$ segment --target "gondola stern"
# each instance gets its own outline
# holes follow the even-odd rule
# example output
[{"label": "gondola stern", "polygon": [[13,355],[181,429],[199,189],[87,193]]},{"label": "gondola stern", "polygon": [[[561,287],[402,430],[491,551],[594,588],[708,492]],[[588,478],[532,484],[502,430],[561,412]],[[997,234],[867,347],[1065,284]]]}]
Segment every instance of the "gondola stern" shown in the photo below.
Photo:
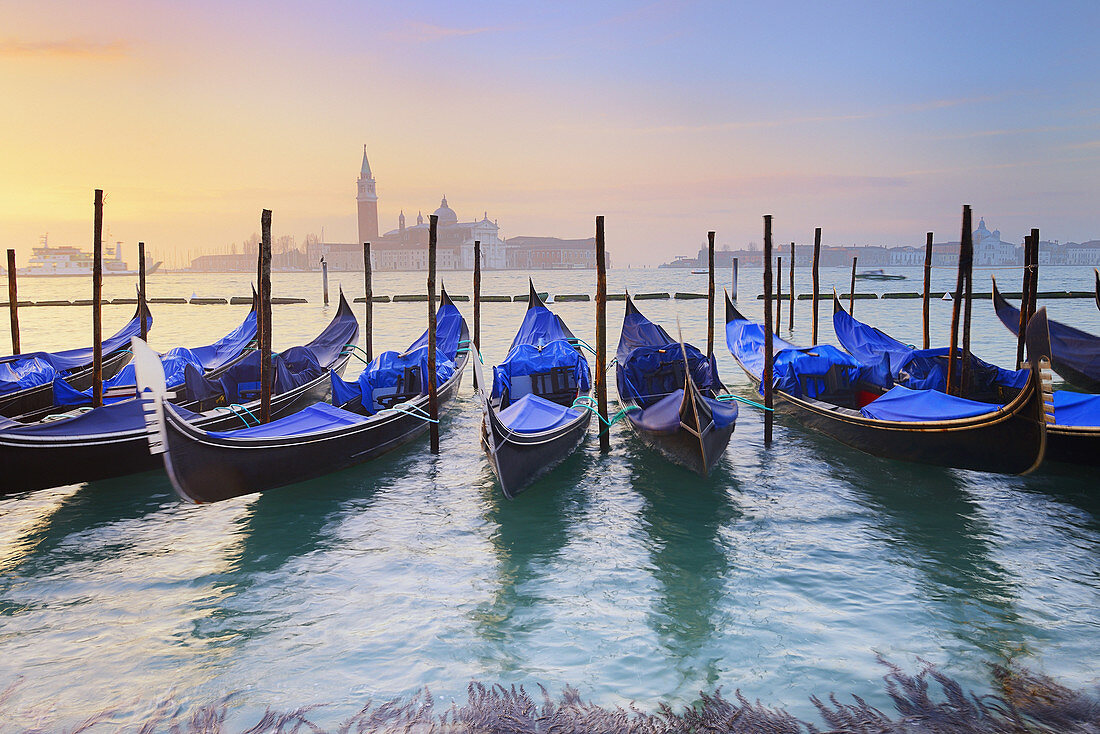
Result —
[{"label": "gondola stern", "polygon": [[528,310],[538,307],[545,307],[544,303],[538,294],[533,283],[533,278],[529,278]]}]

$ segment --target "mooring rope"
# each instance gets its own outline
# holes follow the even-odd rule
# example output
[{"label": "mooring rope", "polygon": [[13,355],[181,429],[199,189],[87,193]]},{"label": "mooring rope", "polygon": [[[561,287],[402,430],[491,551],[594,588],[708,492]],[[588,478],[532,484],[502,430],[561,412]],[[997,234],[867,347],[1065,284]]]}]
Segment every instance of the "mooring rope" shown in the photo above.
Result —
[{"label": "mooring rope", "polygon": [[727,394],[729,395],[716,396],[715,399],[721,401],[737,401],[756,408],[767,411],[774,411],[774,408],[770,408],[758,402],[747,399],[737,395]]},{"label": "mooring rope", "polygon": [[261,422],[245,405],[234,403],[227,406],[216,406],[215,410],[221,410],[228,411],[242,420],[246,428],[252,426],[240,411],[242,411],[256,421],[255,425],[260,426]]}]

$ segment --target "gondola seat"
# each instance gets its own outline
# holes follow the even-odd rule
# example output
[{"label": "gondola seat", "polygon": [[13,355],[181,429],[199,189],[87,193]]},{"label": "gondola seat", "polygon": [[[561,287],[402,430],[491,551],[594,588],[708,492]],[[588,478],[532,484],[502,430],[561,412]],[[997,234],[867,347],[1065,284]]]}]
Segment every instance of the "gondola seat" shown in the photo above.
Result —
[{"label": "gondola seat", "polygon": [[522,433],[536,433],[551,430],[565,425],[575,420],[580,415],[580,411],[547,399],[533,393],[527,393],[497,414],[501,422],[512,431]]}]

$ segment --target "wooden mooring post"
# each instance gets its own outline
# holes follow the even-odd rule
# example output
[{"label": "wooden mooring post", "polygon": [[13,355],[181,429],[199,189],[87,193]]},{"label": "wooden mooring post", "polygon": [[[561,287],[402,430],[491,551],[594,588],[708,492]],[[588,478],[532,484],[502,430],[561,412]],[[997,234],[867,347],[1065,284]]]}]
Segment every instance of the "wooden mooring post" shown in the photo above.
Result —
[{"label": "wooden mooring post", "polygon": [[322,255],[320,263],[322,272],[323,296],[323,303],[325,306],[329,305],[328,271],[328,265],[324,255]]},{"label": "wooden mooring post", "polygon": [[789,285],[789,302],[788,329],[793,332],[795,324],[795,302],[796,298],[795,287],[795,243],[791,241],[790,248]]},{"label": "wooden mooring post", "polygon": [[138,242],[138,268],[139,274],[138,297],[138,306],[140,317],[140,338],[147,341],[148,327],[147,319],[145,314],[147,301],[146,286],[145,247],[144,242]]},{"label": "wooden mooring post", "polygon": [[607,286],[606,282],[604,217],[600,214],[596,219],[596,262],[597,278],[596,301],[596,328],[595,383],[598,413],[603,421],[600,433],[600,450],[605,453],[610,450],[610,428],[605,424],[608,420],[606,376],[606,316]]},{"label": "wooden mooring post", "polygon": [[257,321],[263,326],[260,335],[260,372],[261,394],[260,421],[265,424],[271,421],[271,396],[274,378],[272,366],[272,324],[271,301],[271,211],[264,209],[261,215],[261,240],[258,255],[260,310],[261,318]]},{"label": "wooden mooring post", "polygon": [[854,315],[854,300],[855,292],[856,272],[858,256],[854,256],[852,260],[852,264],[849,295],[849,314]]},{"label": "wooden mooring post", "polygon": [[[480,338],[481,304],[481,255],[480,240],[475,240],[474,245],[473,295],[473,316],[474,322],[473,341],[473,345],[477,352],[477,356],[480,357]],[[474,383],[475,390],[478,388],[475,370]]]},{"label": "wooden mooring post", "polygon": [[1039,229],[1034,228],[1031,230],[1032,250],[1032,264],[1031,293],[1029,301],[1028,321],[1033,317],[1037,309],[1038,279],[1039,281],[1039,254],[1040,242]]},{"label": "wooden mooring post", "polygon": [[1031,292],[1031,284],[1033,273],[1031,265],[1032,255],[1032,241],[1030,235],[1026,235],[1024,239],[1023,270],[1023,279],[1019,312],[1019,319],[1017,337],[1017,347],[1016,368],[1020,369],[1024,366],[1026,326],[1028,317],[1028,308]]},{"label": "wooden mooring post", "polygon": [[428,302],[428,395],[430,446],[431,454],[440,453],[438,420],[439,416],[437,387],[436,346],[436,277],[438,216],[433,213],[429,219],[428,268],[427,280]]},{"label": "wooden mooring post", "polygon": [[96,188],[94,202],[94,230],[92,275],[93,279],[93,346],[92,401],[93,407],[102,407],[103,398],[102,308],[102,237],[103,215],[103,191]]},{"label": "wooden mooring post", "polygon": [[9,308],[12,346],[12,354],[17,355],[21,354],[19,327],[16,260],[14,249],[7,249],[7,269]]},{"label": "wooden mooring post", "polygon": [[715,231],[708,231],[708,309],[707,352],[708,359],[714,354],[714,335],[715,281],[715,260],[714,256],[715,238]]},{"label": "wooden mooring post", "polygon": [[960,373],[959,392],[960,396],[965,397],[969,389],[970,379],[970,343],[973,288],[972,284],[973,274],[973,243],[971,229],[971,210],[969,206],[964,206],[963,219],[963,227],[966,231],[963,241],[964,272],[965,276],[963,310],[962,341],[962,361]]},{"label": "wooden mooring post", "polygon": [[365,357],[368,362],[373,360],[373,296],[371,250],[371,242],[363,242],[365,302],[365,326],[364,349]]},{"label": "wooden mooring post", "polygon": [[812,304],[813,320],[811,344],[816,345],[818,341],[819,307],[819,271],[821,240],[821,229],[819,226],[815,231],[812,270]]},{"label": "wooden mooring post", "polygon": [[775,285],[775,333],[777,337],[780,333],[781,329],[782,303],[782,275],[783,271],[782,262],[782,256],[778,256],[776,260]]},{"label": "wooden mooring post", "polygon": [[764,215],[764,249],[763,253],[764,263],[764,348],[762,378],[762,384],[765,408],[764,415],[764,444],[766,448],[771,446],[773,427],[773,408],[772,372],[773,368],[773,343],[771,323],[771,308],[772,286],[771,257],[772,215]]},{"label": "wooden mooring post", "polygon": [[734,257],[732,260],[732,286],[731,299],[736,302],[738,297],[738,258]]},{"label": "wooden mooring post", "polygon": [[956,288],[953,296],[951,329],[948,359],[948,369],[946,387],[946,393],[950,395],[961,394],[959,379],[956,375],[957,354],[960,320],[965,283],[966,252],[968,243],[972,237],[970,226],[970,210],[969,206],[964,205],[963,210],[962,227],[958,263]]},{"label": "wooden mooring post", "polygon": [[923,349],[930,349],[930,291],[932,258],[933,232],[926,232],[926,239],[925,257],[924,268],[923,299]]}]

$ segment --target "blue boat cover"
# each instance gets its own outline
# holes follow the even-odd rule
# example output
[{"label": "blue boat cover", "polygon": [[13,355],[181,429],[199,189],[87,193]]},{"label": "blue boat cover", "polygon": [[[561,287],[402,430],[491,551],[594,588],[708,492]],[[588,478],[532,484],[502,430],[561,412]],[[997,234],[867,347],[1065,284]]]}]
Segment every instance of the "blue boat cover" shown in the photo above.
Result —
[{"label": "blue boat cover", "polygon": [[[257,315],[255,311],[250,311],[244,320],[236,329],[212,344],[189,349],[191,354],[206,372],[218,369],[239,356],[246,346],[257,337]],[[173,385],[172,381],[168,380],[167,385]]]},{"label": "blue boat cover", "polygon": [[[684,388],[679,388],[653,403],[642,411],[630,411],[627,415],[634,424],[648,431],[672,432],[678,430],[681,422],[680,413],[684,395]],[[701,396],[710,410],[715,427],[721,429],[735,423],[738,416],[737,403],[717,400],[707,396]]]},{"label": "blue boat cover", "polygon": [[[204,401],[215,396],[224,395],[226,402],[242,404],[258,399],[260,391],[260,352],[254,351],[213,379],[205,377],[194,364],[184,365],[184,380],[191,399]],[[279,395],[320,377],[324,372],[310,348],[297,346],[272,356],[274,379],[272,394]]]},{"label": "blue boat cover", "polygon": [[[723,388],[718,376],[717,368],[713,355],[709,359],[695,347],[685,343],[682,350],[679,341],[673,340],[663,328],[651,322],[634,308],[627,310],[616,354],[618,385],[619,392],[646,409],[669,394],[684,387],[684,352],[687,358],[688,369],[697,387],[703,391],[717,391]],[[638,422],[639,411],[631,411],[629,415],[632,421]]]},{"label": "blue boat cover", "polygon": [[[140,431],[145,432],[145,421],[141,401],[133,399],[129,399],[83,412],[73,417],[30,424],[23,424],[13,421],[3,423],[0,427],[4,434],[34,437],[67,437],[92,436],[109,433]],[[172,407],[189,422],[201,415],[177,406]]]},{"label": "blue boat cover", "polygon": [[[426,381],[419,377],[428,373],[428,334],[426,329],[405,352],[387,351],[380,354],[364,369],[355,381],[345,381],[330,370],[334,404],[343,405],[350,403],[361,406],[371,414],[385,407],[380,400],[387,397],[420,395],[426,393]],[[445,303],[436,309],[436,359],[437,387],[453,376],[455,372],[463,322],[461,314],[453,304]]]},{"label": "blue boat cover", "polygon": [[538,345],[547,344],[556,340],[569,340],[574,338],[573,334],[559,317],[544,306],[534,306],[528,308],[517,333],[510,347],[510,351],[519,345],[524,344]]},{"label": "blue boat cover", "polygon": [[[878,329],[858,321],[842,309],[834,311],[833,322],[835,331],[842,346],[860,362],[866,365],[878,365],[885,357],[890,374],[897,383],[915,389],[932,389],[946,392],[947,371],[949,348],[945,347],[925,350],[906,345]],[[1021,390],[1027,382],[1028,369],[1015,371],[1003,369],[982,360],[971,354],[969,374],[975,391],[992,391],[999,387]]]},{"label": "blue boat cover", "polygon": [[[1100,336],[1096,336],[1064,324],[1048,319],[1048,328],[1050,340],[1052,365],[1056,372],[1061,364],[1079,373],[1092,382],[1100,383]],[[994,283],[994,303],[997,315],[1008,329],[1014,334],[1019,335],[1019,309],[1009,304],[997,290]]]},{"label": "blue boat cover", "polygon": [[925,422],[966,418],[990,413],[1000,410],[1002,406],[951,396],[935,390],[916,390],[898,385],[860,410],[865,417],[886,421]]},{"label": "blue boat cover", "polygon": [[491,395],[495,398],[505,398],[501,403],[506,405],[524,394],[529,394],[525,389],[519,397],[513,394],[513,378],[549,373],[551,370],[564,368],[569,382],[560,386],[566,391],[578,390],[584,394],[590,389],[590,372],[588,363],[573,345],[561,338],[547,343],[541,348],[532,344],[519,344],[511,349],[505,361],[493,368],[493,383]]},{"label": "blue boat cover", "polygon": [[1061,426],[1100,427],[1100,395],[1079,393],[1061,390],[1053,392],[1053,397],[1055,409],[1055,424]]},{"label": "blue boat cover", "polygon": [[326,368],[332,367],[337,360],[347,352],[347,346],[357,344],[359,332],[359,324],[341,291],[338,311],[331,322],[317,338],[305,345],[312,353],[316,362]]},{"label": "blue boat cover", "polygon": [[[821,344],[800,348],[773,336],[773,388],[793,396],[815,398],[840,389],[856,389],[861,385],[888,389],[893,383],[885,360],[880,358],[878,364],[864,365],[852,356],[833,346]],[[727,345],[732,353],[757,379],[763,374],[764,330],[760,324],[741,319],[728,321],[726,328]]]},{"label": "blue boat cover", "polygon": [[[327,403],[317,403],[295,413],[266,424],[229,431],[209,432],[208,436],[217,437],[242,438],[274,438],[304,435],[332,428],[356,425],[368,421],[367,417],[343,410]],[[177,405],[172,408],[178,411]]]},{"label": "blue boat cover", "polygon": [[497,414],[498,418],[509,430],[520,433],[536,433],[551,430],[565,425],[580,417],[581,412],[546,399],[533,393],[527,393]]},{"label": "blue boat cover", "polygon": [[[178,387],[184,384],[185,369],[189,364],[202,370],[202,364],[192,351],[182,347],[177,347],[160,356],[165,373],[166,385],[170,388]],[[53,398],[55,406],[74,406],[92,404],[92,387],[82,391],[74,389],[60,376],[55,376],[53,383]],[[131,361],[113,377],[103,383],[104,392],[121,390],[129,387],[136,393],[135,367]],[[105,398],[105,400],[113,402],[127,397]]]},{"label": "blue boat cover", "polygon": [[[0,396],[51,382],[55,375],[62,374],[91,364],[93,357],[93,347],[55,352],[36,352],[0,358]],[[140,311],[119,331],[102,342],[102,353],[106,355],[129,345],[131,337],[140,334]],[[147,327],[152,328],[152,316],[145,310]]]}]

